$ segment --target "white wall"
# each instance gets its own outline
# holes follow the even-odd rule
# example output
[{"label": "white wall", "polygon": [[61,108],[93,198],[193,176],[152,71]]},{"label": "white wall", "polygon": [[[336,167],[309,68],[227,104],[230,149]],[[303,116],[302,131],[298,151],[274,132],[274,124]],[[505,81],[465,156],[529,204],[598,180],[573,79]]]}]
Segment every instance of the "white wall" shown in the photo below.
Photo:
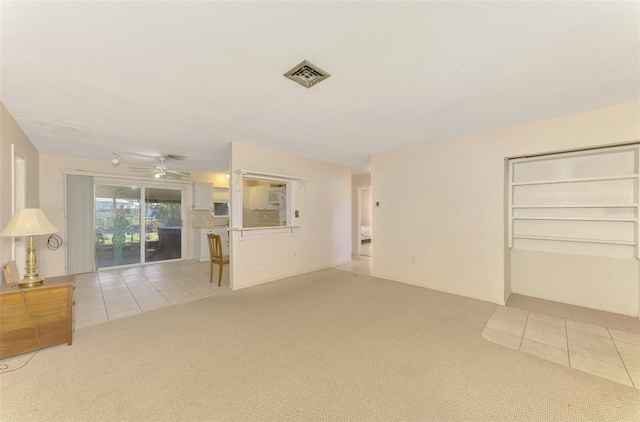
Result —
[{"label": "white wall", "polygon": [[357,246],[359,226],[358,225],[358,203],[359,187],[371,185],[371,173],[364,174],[352,175],[351,181],[352,201],[352,229],[351,233],[352,239],[352,255],[358,255],[358,244]]},{"label": "white wall", "polygon": [[[42,154],[40,161],[40,198],[41,206],[50,220],[58,229],[63,241],[63,246],[54,251],[40,248],[38,259],[41,276],[54,276],[66,274],[67,255],[66,238],[67,223],[65,213],[64,170],[83,170],[92,173],[111,174],[117,177],[137,175],[131,172],[126,164],[121,164],[117,167],[112,166],[106,157],[104,161],[93,160]],[[228,181],[224,174],[197,172],[192,172],[192,180],[212,183],[218,187],[228,187]],[[186,231],[186,251],[185,258],[193,258],[193,231],[190,222],[185,214],[183,225]],[[184,181],[185,187],[185,202],[189,210],[192,203],[192,186],[189,181]],[[158,183],[155,179],[149,178],[149,183]]]},{"label": "white wall", "polygon": [[[631,142],[640,140],[640,103],[632,103],[484,133],[375,155],[372,159],[373,200],[381,202],[381,208],[373,208],[376,241],[372,245],[374,256],[385,256],[384,260],[376,259],[372,264],[373,275],[503,304],[511,290],[509,255],[505,250],[505,158]],[[630,280],[622,284],[628,286],[635,284],[637,290],[618,292],[622,296],[631,296],[638,300],[638,269],[635,261],[635,271],[625,273]],[[579,301],[589,300],[579,291],[575,291]],[[576,269],[574,277],[581,278],[580,269]]]},{"label": "white wall", "polygon": [[361,192],[362,197],[361,200],[361,225],[371,226],[371,193],[370,189],[362,189]]},{"label": "white wall", "polygon": [[[232,289],[237,289],[259,284],[285,277],[334,266],[350,261],[351,202],[350,197],[350,169],[340,166],[300,156],[268,150],[234,142],[231,147],[231,166],[232,172],[238,169],[299,177],[306,180],[295,196],[296,207],[301,216],[293,222],[300,228],[251,231],[245,231],[243,239],[238,231],[233,232],[230,240]],[[233,179],[231,183],[232,197],[236,188]]]},{"label": "white wall", "polygon": [[[26,183],[25,204],[27,208],[39,207],[39,153],[2,103],[0,103],[0,231],[4,228],[13,215],[12,202],[12,166],[13,158],[11,150],[12,143],[15,147],[15,151],[26,160]],[[5,237],[0,237],[0,268],[12,260],[12,244],[13,238]],[[38,251],[38,259],[43,246],[42,236],[37,236],[35,240]],[[25,262],[16,262],[19,270],[24,268]],[[5,278],[0,275],[2,283]]]}]

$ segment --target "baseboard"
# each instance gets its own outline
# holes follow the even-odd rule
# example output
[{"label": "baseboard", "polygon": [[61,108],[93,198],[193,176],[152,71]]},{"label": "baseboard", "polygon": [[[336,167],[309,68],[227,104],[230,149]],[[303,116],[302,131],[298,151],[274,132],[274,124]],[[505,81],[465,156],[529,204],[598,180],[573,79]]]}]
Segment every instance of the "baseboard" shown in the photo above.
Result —
[{"label": "baseboard", "polygon": [[486,302],[493,303],[498,305],[505,306],[506,302],[501,299],[497,299],[486,296],[474,295],[463,293],[462,292],[449,289],[444,289],[439,287],[426,285],[407,280],[399,279],[394,278],[382,275],[372,273],[371,276],[383,279],[410,285],[429,289],[459,296],[479,300]]},{"label": "baseboard", "polygon": [[347,260],[346,262],[328,266],[319,267],[312,269],[302,271],[279,276],[243,285],[238,287],[234,286],[231,281],[232,288],[230,289],[233,291],[240,290],[245,288],[252,287],[271,282],[291,277],[293,277],[321,270],[333,268],[337,266],[343,265],[352,262]]}]

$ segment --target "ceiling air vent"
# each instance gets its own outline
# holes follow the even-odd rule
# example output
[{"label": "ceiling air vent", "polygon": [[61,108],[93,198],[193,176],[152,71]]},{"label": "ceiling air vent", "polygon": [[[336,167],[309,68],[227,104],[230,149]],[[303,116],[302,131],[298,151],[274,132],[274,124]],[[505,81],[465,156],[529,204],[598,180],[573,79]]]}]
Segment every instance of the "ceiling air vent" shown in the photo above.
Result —
[{"label": "ceiling air vent", "polygon": [[317,84],[331,75],[329,74],[318,67],[305,60],[283,75],[286,77],[294,81],[307,88],[309,88]]}]

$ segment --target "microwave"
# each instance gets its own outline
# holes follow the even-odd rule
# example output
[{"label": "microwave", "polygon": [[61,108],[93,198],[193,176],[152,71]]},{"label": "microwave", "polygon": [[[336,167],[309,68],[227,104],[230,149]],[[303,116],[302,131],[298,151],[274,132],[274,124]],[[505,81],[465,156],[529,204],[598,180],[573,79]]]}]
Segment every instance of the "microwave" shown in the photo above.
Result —
[{"label": "microwave", "polygon": [[268,203],[271,205],[279,205],[284,193],[286,188],[282,187],[277,187],[279,188],[273,188],[269,189],[268,194]]}]

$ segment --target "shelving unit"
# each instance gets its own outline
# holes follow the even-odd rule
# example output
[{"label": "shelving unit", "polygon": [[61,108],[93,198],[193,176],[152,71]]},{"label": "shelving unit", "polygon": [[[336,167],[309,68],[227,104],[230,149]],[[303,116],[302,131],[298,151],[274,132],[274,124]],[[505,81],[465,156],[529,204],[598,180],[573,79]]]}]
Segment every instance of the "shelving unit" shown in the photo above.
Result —
[{"label": "shelving unit", "polygon": [[[634,247],[633,255],[640,259],[640,231],[637,226],[640,213],[640,197],[639,146],[633,145],[622,147],[572,153],[558,156],[515,159],[509,161],[508,228],[508,247],[513,248],[516,239],[543,241],[599,244],[605,248],[609,245]],[[528,222],[525,226],[520,225],[521,230],[530,231],[539,224],[542,232],[546,233],[557,231],[558,235],[535,235],[516,231],[517,221]],[[583,237],[562,236],[562,233],[578,229]],[[609,233],[611,238],[601,237],[603,232]],[[621,226],[616,223],[630,225]]]}]

